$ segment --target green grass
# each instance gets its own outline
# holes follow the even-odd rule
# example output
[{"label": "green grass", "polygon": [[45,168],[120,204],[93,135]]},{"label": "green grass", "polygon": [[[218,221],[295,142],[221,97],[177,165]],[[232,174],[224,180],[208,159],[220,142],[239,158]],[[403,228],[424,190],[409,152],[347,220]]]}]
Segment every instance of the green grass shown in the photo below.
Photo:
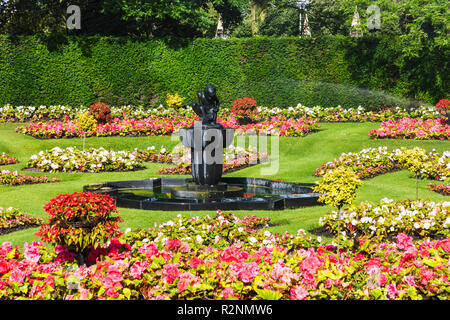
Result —
[{"label": "green grass", "polygon": [[[364,148],[386,145],[390,148],[419,146],[427,150],[435,149],[441,153],[446,150],[450,150],[450,143],[446,141],[382,140],[372,140],[367,136],[370,130],[379,127],[379,123],[320,123],[321,131],[303,138],[285,137],[279,138],[279,172],[272,176],[263,176],[260,169],[272,164],[259,165],[234,172],[228,176],[245,176],[275,179],[292,182],[313,182],[319,179],[313,175],[316,168],[345,152],[357,152]],[[81,191],[85,184],[121,180],[146,179],[159,176],[156,171],[165,165],[146,163],[146,170],[132,172],[90,173],[68,173],[46,174],[57,177],[62,181],[57,183],[17,186],[0,186],[0,207],[15,207],[41,218],[48,219],[43,207],[49,200],[59,194]],[[2,169],[23,169],[31,155],[56,146],[63,148],[71,146],[82,147],[82,139],[41,140],[15,133],[15,129],[19,124],[0,124],[0,150],[18,158],[20,163],[2,167]],[[364,181],[363,186],[359,189],[357,203],[367,200],[377,201],[385,197],[400,199],[415,198],[416,186],[408,171],[398,171]],[[271,223],[277,225],[269,229],[273,232],[285,232],[296,233],[298,229],[310,230],[318,227],[318,219],[332,208],[325,206],[316,206],[307,208],[279,211],[235,211],[238,216],[249,215],[265,216],[271,218]],[[148,228],[154,226],[154,222],[164,222],[179,214],[190,216],[213,215],[212,211],[175,212],[149,211],[119,208],[119,212],[125,221],[120,225],[122,229]],[[86,147],[99,147],[112,148],[117,150],[143,148],[153,145],[157,147],[164,146],[171,148],[179,142],[168,137],[110,137],[108,138],[86,138]],[[34,235],[39,228],[33,228],[0,236],[0,242],[11,241],[16,245],[22,246],[24,242],[28,242],[39,239]],[[430,190],[425,186],[429,181],[421,180],[419,184],[419,198],[439,201],[449,199]],[[31,176],[37,173],[25,172]]]}]

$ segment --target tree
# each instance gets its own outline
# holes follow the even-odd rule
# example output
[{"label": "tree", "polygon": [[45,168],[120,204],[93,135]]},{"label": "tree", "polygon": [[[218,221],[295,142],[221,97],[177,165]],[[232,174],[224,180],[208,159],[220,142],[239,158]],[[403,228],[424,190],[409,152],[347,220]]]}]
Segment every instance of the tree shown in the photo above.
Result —
[{"label": "tree", "polygon": [[260,35],[281,37],[282,36],[295,36],[299,34],[299,14],[297,8],[288,7],[277,9],[273,8],[269,10],[266,18],[262,24],[259,30]]}]

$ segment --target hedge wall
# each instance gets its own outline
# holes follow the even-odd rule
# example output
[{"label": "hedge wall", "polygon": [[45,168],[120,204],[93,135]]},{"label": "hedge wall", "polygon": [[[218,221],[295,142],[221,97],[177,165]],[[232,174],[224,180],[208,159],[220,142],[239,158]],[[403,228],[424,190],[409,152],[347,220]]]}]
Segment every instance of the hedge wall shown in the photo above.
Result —
[{"label": "hedge wall", "polygon": [[115,105],[132,104],[155,105],[165,101],[166,94],[178,92],[189,104],[195,97],[197,92],[210,83],[217,85],[219,99],[222,103],[230,105],[234,99],[247,96],[255,98],[259,105],[283,107],[294,104],[332,106],[357,106],[376,107],[382,105],[406,105],[410,99],[419,99],[433,104],[448,92],[448,71],[449,51],[431,52],[416,63],[412,61],[395,64],[396,58],[401,54],[394,38],[363,37],[358,39],[340,36],[330,36],[318,38],[268,38],[262,37],[246,39],[198,39],[188,42],[184,40],[175,44],[157,40],[138,40],[108,37],[70,37],[53,35],[49,37],[43,36],[18,37],[0,36],[0,104],[29,105],[53,104],[86,105],[98,100]]}]

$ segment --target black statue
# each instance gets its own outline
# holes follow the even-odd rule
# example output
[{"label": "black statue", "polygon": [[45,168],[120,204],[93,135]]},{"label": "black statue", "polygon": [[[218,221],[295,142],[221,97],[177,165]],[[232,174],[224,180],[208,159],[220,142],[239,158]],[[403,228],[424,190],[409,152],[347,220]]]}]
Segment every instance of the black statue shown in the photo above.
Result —
[{"label": "black statue", "polygon": [[209,124],[216,123],[217,117],[217,111],[218,113],[220,103],[219,102],[216,95],[216,89],[214,85],[207,85],[204,91],[199,92],[197,93],[199,104],[195,102],[192,103],[192,107],[194,111],[199,117],[202,124]]},{"label": "black statue", "polygon": [[216,88],[212,85],[207,85],[204,91],[198,93],[198,97],[199,103],[193,102],[192,107],[201,120],[197,122],[190,128],[180,129],[180,139],[184,145],[191,148],[191,156],[192,176],[197,184],[205,186],[214,186],[218,184],[222,176],[223,162],[223,149],[232,143],[234,135],[234,129],[225,128],[219,123],[217,123],[217,115],[220,104],[216,96]]}]

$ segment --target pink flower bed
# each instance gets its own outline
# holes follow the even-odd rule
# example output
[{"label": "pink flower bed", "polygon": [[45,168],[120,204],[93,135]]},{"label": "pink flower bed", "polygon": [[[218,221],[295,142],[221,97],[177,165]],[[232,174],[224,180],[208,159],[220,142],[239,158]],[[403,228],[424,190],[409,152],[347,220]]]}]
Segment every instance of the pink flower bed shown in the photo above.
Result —
[{"label": "pink flower bed", "polygon": [[395,138],[416,139],[420,140],[433,139],[448,140],[450,136],[450,125],[444,123],[444,119],[431,119],[427,120],[407,118],[404,118],[398,121],[388,121],[382,122],[380,128],[372,130],[369,133],[370,138],[382,139],[385,138],[391,139]]},{"label": "pink flower bed", "polygon": [[[114,118],[111,123],[102,124],[98,124],[94,130],[90,132],[83,132],[75,121],[68,118],[64,121],[54,121],[46,123],[31,123],[26,126],[17,127],[16,131],[20,133],[30,135],[34,137],[47,139],[82,137],[84,133],[87,136],[114,136],[169,135],[181,128],[187,127],[191,127],[198,117],[189,118],[181,116],[163,117],[158,117],[157,116],[141,119],[124,119]],[[318,125],[316,120],[306,119],[287,119],[278,117],[274,117],[270,120],[254,124],[243,126],[239,125],[234,117],[232,116],[225,119],[217,119],[226,127],[236,128],[236,134],[247,134],[251,133],[260,134],[290,136],[303,136],[318,129]]]},{"label": "pink flower bed", "polygon": [[440,184],[428,183],[427,185],[430,190],[441,194],[443,195],[450,196],[450,185],[446,184]]},{"label": "pink flower bed", "polygon": [[399,234],[393,243],[363,240],[357,246],[341,249],[339,256],[334,246],[320,244],[305,236],[301,229],[297,235],[271,233],[257,228],[269,220],[253,217],[239,218],[230,214],[218,213],[217,217],[187,218],[180,216],[153,229],[130,232],[119,239],[113,238],[109,245],[92,250],[89,256],[90,264],[77,266],[74,262],[74,255],[64,247],[58,246],[53,250],[46,249],[40,242],[26,243],[22,251],[5,241],[0,247],[0,299],[191,299],[310,299],[395,299],[450,298],[449,268],[450,250],[450,239],[416,241],[403,234]]},{"label": "pink flower bed", "polygon": [[7,153],[3,152],[4,153],[0,154],[0,165],[7,165],[14,164],[18,163],[17,158],[9,156]]}]

